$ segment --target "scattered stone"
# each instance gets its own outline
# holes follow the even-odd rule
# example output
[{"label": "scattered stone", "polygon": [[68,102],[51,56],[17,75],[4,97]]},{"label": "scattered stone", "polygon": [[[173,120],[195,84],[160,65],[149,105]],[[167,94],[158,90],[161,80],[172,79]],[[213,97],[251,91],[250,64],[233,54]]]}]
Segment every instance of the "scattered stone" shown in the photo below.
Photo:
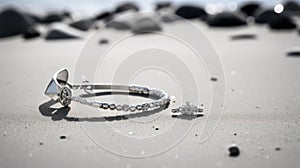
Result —
[{"label": "scattered stone", "polygon": [[236,134],[238,133],[234,133],[234,136],[238,135]]},{"label": "scattered stone", "polygon": [[43,144],[43,142],[41,142],[38,144],[42,146]]},{"label": "scattered stone", "polygon": [[231,38],[233,40],[243,40],[252,39],[256,39],[256,35],[254,34],[240,34],[238,35],[232,35]]},{"label": "scattered stone", "polygon": [[6,9],[0,13],[0,38],[5,37],[22,34],[27,32],[29,28],[30,28],[34,25],[34,21],[31,18],[24,14],[14,9]]},{"label": "scattered stone", "polygon": [[198,136],[198,133],[195,133],[195,136]]},{"label": "scattered stone", "polygon": [[260,109],[260,107],[258,106],[254,107],[257,109]]},{"label": "scattered stone", "polygon": [[180,19],[178,16],[166,13],[162,13],[161,16],[161,21],[167,23],[171,23],[176,21]]},{"label": "scattered stone", "polygon": [[102,39],[98,42],[101,44],[108,44],[108,40],[106,39]]},{"label": "scattered stone", "polygon": [[135,4],[130,2],[126,2],[122,4],[121,4],[118,6],[117,7],[115,10],[115,13],[119,13],[131,10],[137,12],[139,11],[139,7]]},{"label": "scattered stone", "polygon": [[144,17],[137,19],[137,21],[135,23],[132,28],[132,32],[137,34],[144,33],[149,33],[153,32],[162,31],[162,29],[159,24],[160,23],[158,23],[152,19],[148,17]]},{"label": "scattered stone", "polygon": [[23,34],[23,38],[26,39],[30,39],[38,37],[41,35],[40,32],[35,29],[35,28],[32,27],[28,29],[28,31]]},{"label": "scattered stone", "polygon": [[172,6],[172,2],[168,1],[163,1],[161,2],[157,2],[156,5],[155,10],[158,11],[169,8]]},{"label": "scattered stone", "polygon": [[129,23],[125,21],[120,21],[115,20],[107,22],[106,27],[109,28],[113,28],[119,30],[127,30],[131,29],[131,27]]},{"label": "scattered stone", "polygon": [[283,3],[284,9],[286,11],[300,11],[300,6],[298,2],[297,1],[287,0],[289,1],[285,1],[284,5]]},{"label": "scattered stone", "polygon": [[41,21],[41,23],[48,24],[56,22],[61,22],[64,18],[63,14],[59,13],[49,13],[48,15],[44,17]]},{"label": "scattered stone", "polygon": [[80,37],[75,35],[74,35],[65,31],[57,29],[53,29],[49,30],[45,38],[47,40],[56,40],[71,39],[77,39]]},{"label": "scattered stone", "polygon": [[229,156],[231,157],[235,157],[239,156],[240,152],[239,148],[236,146],[233,146],[229,147],[228,151],[229,149]]},{"label": "scattered stone", "polygon": [[156,126],[155,130],[159,130],[158,126],[157,128]]},{"label": "scattered stone", "polygon": [[289,51],[288,53],[287,51],[287,56],[294,57],[300,57],[300,51]]},{"label": "scattered stone", "polygon": [[97,20],[107,20],[113,18],[113,13],[111,12],[106,11],[104,12],[103,12],[99,14],[94,18]]},{"label": "scattered stone", "polygon": [[255,2],[252,2],[245,4],[240,7],[240,11],[248,16],[253,16],[256,11],[260,9],[260,4]]},{"label": "scattered stone", "polygon": [[275,150],[276,151],[280,151],[282,149],[280,147],[276,147]]},{"label": "scattered stone", "polygon": [[192,19],[199,18],[203,20],[205,20],[207,18],[207,14],[203,8],[195,6],[185,5],[180,7],[175,11],[175,14],[183,18],[188,19]]},{"label": "scattered stone", "polygon": [[224,12],[217,14],[213,16],[208,17],[207,20],[208,25],[214,27],[229,27],[242,26],[247,25],[246,20],[243,16],[236,13],[227,12]]},{"label": "scattered stone", "polygon": [[66,136],[65,135],[61,135],[60,138],[61,139],[66,139]]},{"label": "scattered stone", "polygon": [[254,19],[255,17],[255,23],[259,24],[263,24],[267,23],[274,17],[278,15],[278,14],[273,11],[275,10],[263,10],[265,11],[261,11],[255,14]]},{"label": "scattered stone", "polygon": [[90,19],[85,19],[77,21],[76,21],[70,24],[70,26],[78,29],[84,31],[86,31],[90,29],[94,22]]},{"label": "scattered stone", "polygon": [[272,29],[280,30],[284,30],[295,29],[297,26],[291,18],[290,16],[282,14],[278,15],[276,17],[272,17],[269,23],[269,27]]},{"label": "scattered stone", "polygon": [[214,82],[218,81],[219,80],[215,77],[211,77],[210,80]]}]

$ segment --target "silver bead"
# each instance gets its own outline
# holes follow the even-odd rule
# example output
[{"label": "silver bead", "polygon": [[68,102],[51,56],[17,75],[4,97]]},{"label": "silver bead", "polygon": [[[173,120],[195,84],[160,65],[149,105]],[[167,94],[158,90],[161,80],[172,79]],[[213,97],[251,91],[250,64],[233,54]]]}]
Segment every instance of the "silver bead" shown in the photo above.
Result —
[{"label": "silver bead", "polygon": [[129,110],[129,105],[125,104],[122,106],[122,110],[126,112],[127,111]]},{"label": "silver bead", "polygon": [[117,111],[121,111],[122,109],[122,105],[117,105],[116,108]]},{"label": "silver bead", "polygon": [[132,112],[134,112],[136,110],[135,106],[130,106],[129,110]]}]

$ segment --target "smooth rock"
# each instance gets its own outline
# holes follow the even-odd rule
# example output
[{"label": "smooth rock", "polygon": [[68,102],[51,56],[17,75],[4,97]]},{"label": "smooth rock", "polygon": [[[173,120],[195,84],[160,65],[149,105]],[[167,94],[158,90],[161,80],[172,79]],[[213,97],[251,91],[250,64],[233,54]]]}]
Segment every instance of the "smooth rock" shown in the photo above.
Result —
[{"label": "smooth rock", "polygon": [[7,37],[11,36],[25,33],[34,25],[34,21],[29,17],[21,12],[18,11],[14,9],[7,9],[3,11],[2,11],[0,15],[0,38],[3,37]]},{"label": "smooth rock", "polygon": [[124,12],[130,10],[137,12],[139,11],[139,7],[135,4],[131,2],[127,2],[123,3],[116,7],[118,8],[115,9],[115,13],[119,13]]},{"label": "smooth rock", "polygon": [[235,157],[239,156],[240,152],[239,148],[236,146],[233,146],[229,147],[228,151],[229,149],[229,156],[231,157]]},{"label": "smooth rock", "polygon": [[293,1],[292,0],[288,1],[285,1],[283,4],[285,12],[286,11],[300,11],[300,6],[298,2],[297,1]]},{"label": "smooth rock", "polygon": [[84,31],[86,31],[90,29],[94,22],[90,19],[85,19],[77,21],[76,21],[70,24],[70,26],[78,29]]},{"label": "smooth rock", "polygon": [[63,14],[59,13],[49,13],[48,15],[44,17],[41,21],[41,23],[48,24],[56,22],[61,22],[64,18]]},{"label": "smooth rock", "polygon": [[245,4],[240,7],[240,11],[248,16],[253,16],[256,11],[260,10],[260,4],[255,2],[250,2],[252,3],[247,3]]},{"label": "smooth rock", "polygon": [[107,22],[105,26],[108,28],[113,28],[119,30],[127,30],[131,29],[131,27],[130,23],[125,21],[119,20],[114,20]]},{"label": "smooth rock", "polygon": [[230,27],[243,26],[247,24],[245,19],[242,15],[235,13],[227,12],[224,12],[208,17],[207,20],[208,25],[214,27]]},{"label": "smooth rock", "polygon": [[38,37],[41,35],[39,31],[32,27],[28,29],[28,31],[23,34],[23,38],[26,39],[30,39]]},{"label": "smooth rock", "polygon": [[194,18],[206,19],[207,15],[207,14],[203,8],[195,6],[187,5],[186,5],[179,7],[175,12],[175,14],[183,18],[188,19],[196,19]]},{"label": "smooth rock", "polygon": [[264,24],[269,22],[273,17],[277,15],[274,11],[275,10],[270,9],[268,10],[261,11],[257,12],[254,16],[255,19],[255,23],[260,24]]},{"label": "smooth rock", "polygon": [[149,17],[144,17],[137,19],[137,21],[133,24],[132,31],[134,33],[138,33],[136,34],[143,33],[149,33],[153,32],[162,31],[162,29],[159,24],[159,23],[156,22],[156,21]]},{"label": "smooth rock", "polygon": [[271,29],[284,30],[294,29],[298,27],[297,26],[294,22],[290,16],[282,14],[277,15],[276,17],[272,17],[270,21],[269,22],[269,26]]},{"label": "smooth rock", "polygon": [[52,29],[48,31],[46,36],[45,39],[48,40],[57,40],[72,39],[76,39],[80,38],[80,37],[74,34],[70,33],[68,33],[68,32],[61,29],[55,28]]},{"label": "smooth rock", "polygon": [[97,15],[96,15],[95,19],[98,20],[105,20],[113,18],[113,13],[111,12],[106,11],[101,13]]},{"label": "smooth rock", "polygon": [[170,1],[160,1],[162,2],[157,2],[156,5],[155,10],[158,11],[168,8],[170,8],[172,6],[172,2]]}]

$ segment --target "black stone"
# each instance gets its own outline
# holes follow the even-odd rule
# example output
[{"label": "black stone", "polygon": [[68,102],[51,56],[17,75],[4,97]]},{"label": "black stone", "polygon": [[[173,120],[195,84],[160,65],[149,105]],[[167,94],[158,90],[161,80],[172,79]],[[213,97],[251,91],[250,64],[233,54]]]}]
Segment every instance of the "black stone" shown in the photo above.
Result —
[{"label": "black stone", "polygon": [[106,39],[102,39],[98,42],[101,44],[108,44],[108,40]]},{"label": "black stone", "polygon": [[124,12],[130,10],[136,11],[137,12],[139,11],[139,7],[135,4],[131,2],[126,2],[122,4],[121,4],[118,6],[117,7],[115,10],[115,13],[119,13]]},{"label": "black stone", "polygon": [[205,20],[207,16],[207,14],[203,8],[195,6],[187,5],[186,5],[179,7],[175,12],[175,14],[183,18],[188,19],[192,19],[199,18]]},{"label": "black stone", "polygon": [[86,31],[90,29],[94,22],[90,19],[84,19],[82,20],[76,21],[70,24],[70,26],[83,31]]},{"label": "black stone", "polygon": [[233,146],[229,147],[228,151],[229,149],[229,156],[231,157],[235,157],[239,156],[240,152],[239,148],[236,146]]},{"label": "black stone", "polygon": [[232,35],[231,38],[233,40],[243,40],[252,39],[256,39],[256,35],[254,34],[240,34],[238,35]]},{"label": "black stone", "polygon": [[78,39],[79,37],[75,35],[73,35],[69,33],[62,30],[56,29],[51,29],[53,30],[49,30],[45,38],[47,40],[56,40],[71,39]]},{"label": "black stone", "polygon": [[215,77],[211,77],[210,80],[214,82],[218,81],[219,80]]},{"label": "black stone", "polygon": [[274,10],[269,9],[271,10],[266,10],[257,12],[254,16],[255,20],[255,23],[260,24],[264,24],[269,22],[272,18],[277,16],[278,14],[275,13]]},{"label": "black stone", "polygon": [[243,5],[240,7],[240,11],[248,16],[253,16],[256,11],[260,9],[260,4],[258,3],[253,2],[251,3],[247,3]]},{"label": "black stone", "polygon": [[137,34],[144,33],[150,33],[160,31],[162,31],[162,29],[159,24],[160,23],[158,23],[152,19],[148,17],[145,17],[138,19],[135,23],[132,28],[132,32]]},{"label": "black stone", "polygon": [[60,13],[49,13],[48,15],[44,17],[41,21],[41,23],[48,24],[55,22],[60,22],[64,19],[64,15]]},{"label": "black stone", "polygon": [[284,30],[294,29],[298,27],[297,26],[291,18],[290,16],[282,14],[280,14],[275,17],[271,18],[270,23],[269,21],[269,26],[271,29]]},{"label": "black stone", "polygon": [[109,19],[113,17],[113,13],[111,12],[106,11],[101,13],[97,15],[96,15],[95,19],[98,20],[105,20],[109,18]]},{"label": "black stone", "polygon": [[61,139],[66,139],[66,136],[65,135],[61,135],[60,138]]},{"label": "black stone", "polygon": [[3,37],[7,37],[20,34],[26,33],[30,27],[31,28],[34,24],[34,21],[29,17],[25,14],[14,9],[6,9],[0,13],[0,38]]},{"label": "black stone", "polygon": [[108,28],[113,28],[119,30],[127,30],[131,29],[131,27],[129,23],[125,21],[120,21],[115,20],[107,22],[107,24],[105,26]]},{"label": "black stone", "polygon": [[35,29],[35,28],[32,27],[28,29],[28,31],[23,34],[23,38],[26,39],[30,39],[38,37],[41,35],[40,32]]},{"label": "black stone", "polygon": [[280,147],[276,147],[275,149],[276,151],[280,151],[282,149]]},{"label": "black stone", "polygon": [[300,11],[300,6],[298,2],[296,1],[288,0],[290,1],[285,1],[283,5],[284,7],[284,11]]},{"label": "black stone", "polygon": [[172,6],[172,2],[168,1],[160,1],[162,2],[157,2],[156,5],[155,10],[158,11],[163,9],[170,8]]},{"label": "black stone", "polygon": [[160,129],[156,127],[155,130],[159,130]]},{"label": "black stone", "polygon": [[217,14],[213,16],[208,17],[207,20],[208,25],[212,27],[230,27],[243,26],[247,24],[246,21],[244,17],[236,13],[224,12]]},{"label": "black stone", "polygon": [[288,53],[287,51],[287,56],[292,57],[300,57],[300,51],[289,51]]}]

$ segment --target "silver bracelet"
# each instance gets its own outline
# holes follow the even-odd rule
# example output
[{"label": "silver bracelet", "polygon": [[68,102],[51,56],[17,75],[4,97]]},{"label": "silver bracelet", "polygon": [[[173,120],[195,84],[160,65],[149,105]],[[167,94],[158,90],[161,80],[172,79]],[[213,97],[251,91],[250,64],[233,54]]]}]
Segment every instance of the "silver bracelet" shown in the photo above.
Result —
[{"label": "silver bracelet", "polygon": [[[52,79],[49,84],[45,91],[45,95],[49,96],[53,101],[60,102],[63,106],[67,106],[73,101],[78,102],[82,104],[91,106],[103,109],[107,109],[121,111],[132,111],[130,112],[139,111],[146,111],[155,109],[163,107],[168,107],[170,102],[170,98],[167,93],[159,89],[133,85],[134,86],[120,85],[96,84],[91,84],[87,83],[83,84],[72,85],[68,83],[68,73],[67,69],[61,69],[53,75]],[[103,102],[95,101],[90,101],[85,98],[81,95],[77,96],[72,96],[72,90],[76,90],[81,89],[87,92],[95,90],[114,90],[123,91],[129,94],[135,94],[143,96],[149,96],[156,97],[159,99],[146,103],[134,105],[122,104],[111,104]]]}]

